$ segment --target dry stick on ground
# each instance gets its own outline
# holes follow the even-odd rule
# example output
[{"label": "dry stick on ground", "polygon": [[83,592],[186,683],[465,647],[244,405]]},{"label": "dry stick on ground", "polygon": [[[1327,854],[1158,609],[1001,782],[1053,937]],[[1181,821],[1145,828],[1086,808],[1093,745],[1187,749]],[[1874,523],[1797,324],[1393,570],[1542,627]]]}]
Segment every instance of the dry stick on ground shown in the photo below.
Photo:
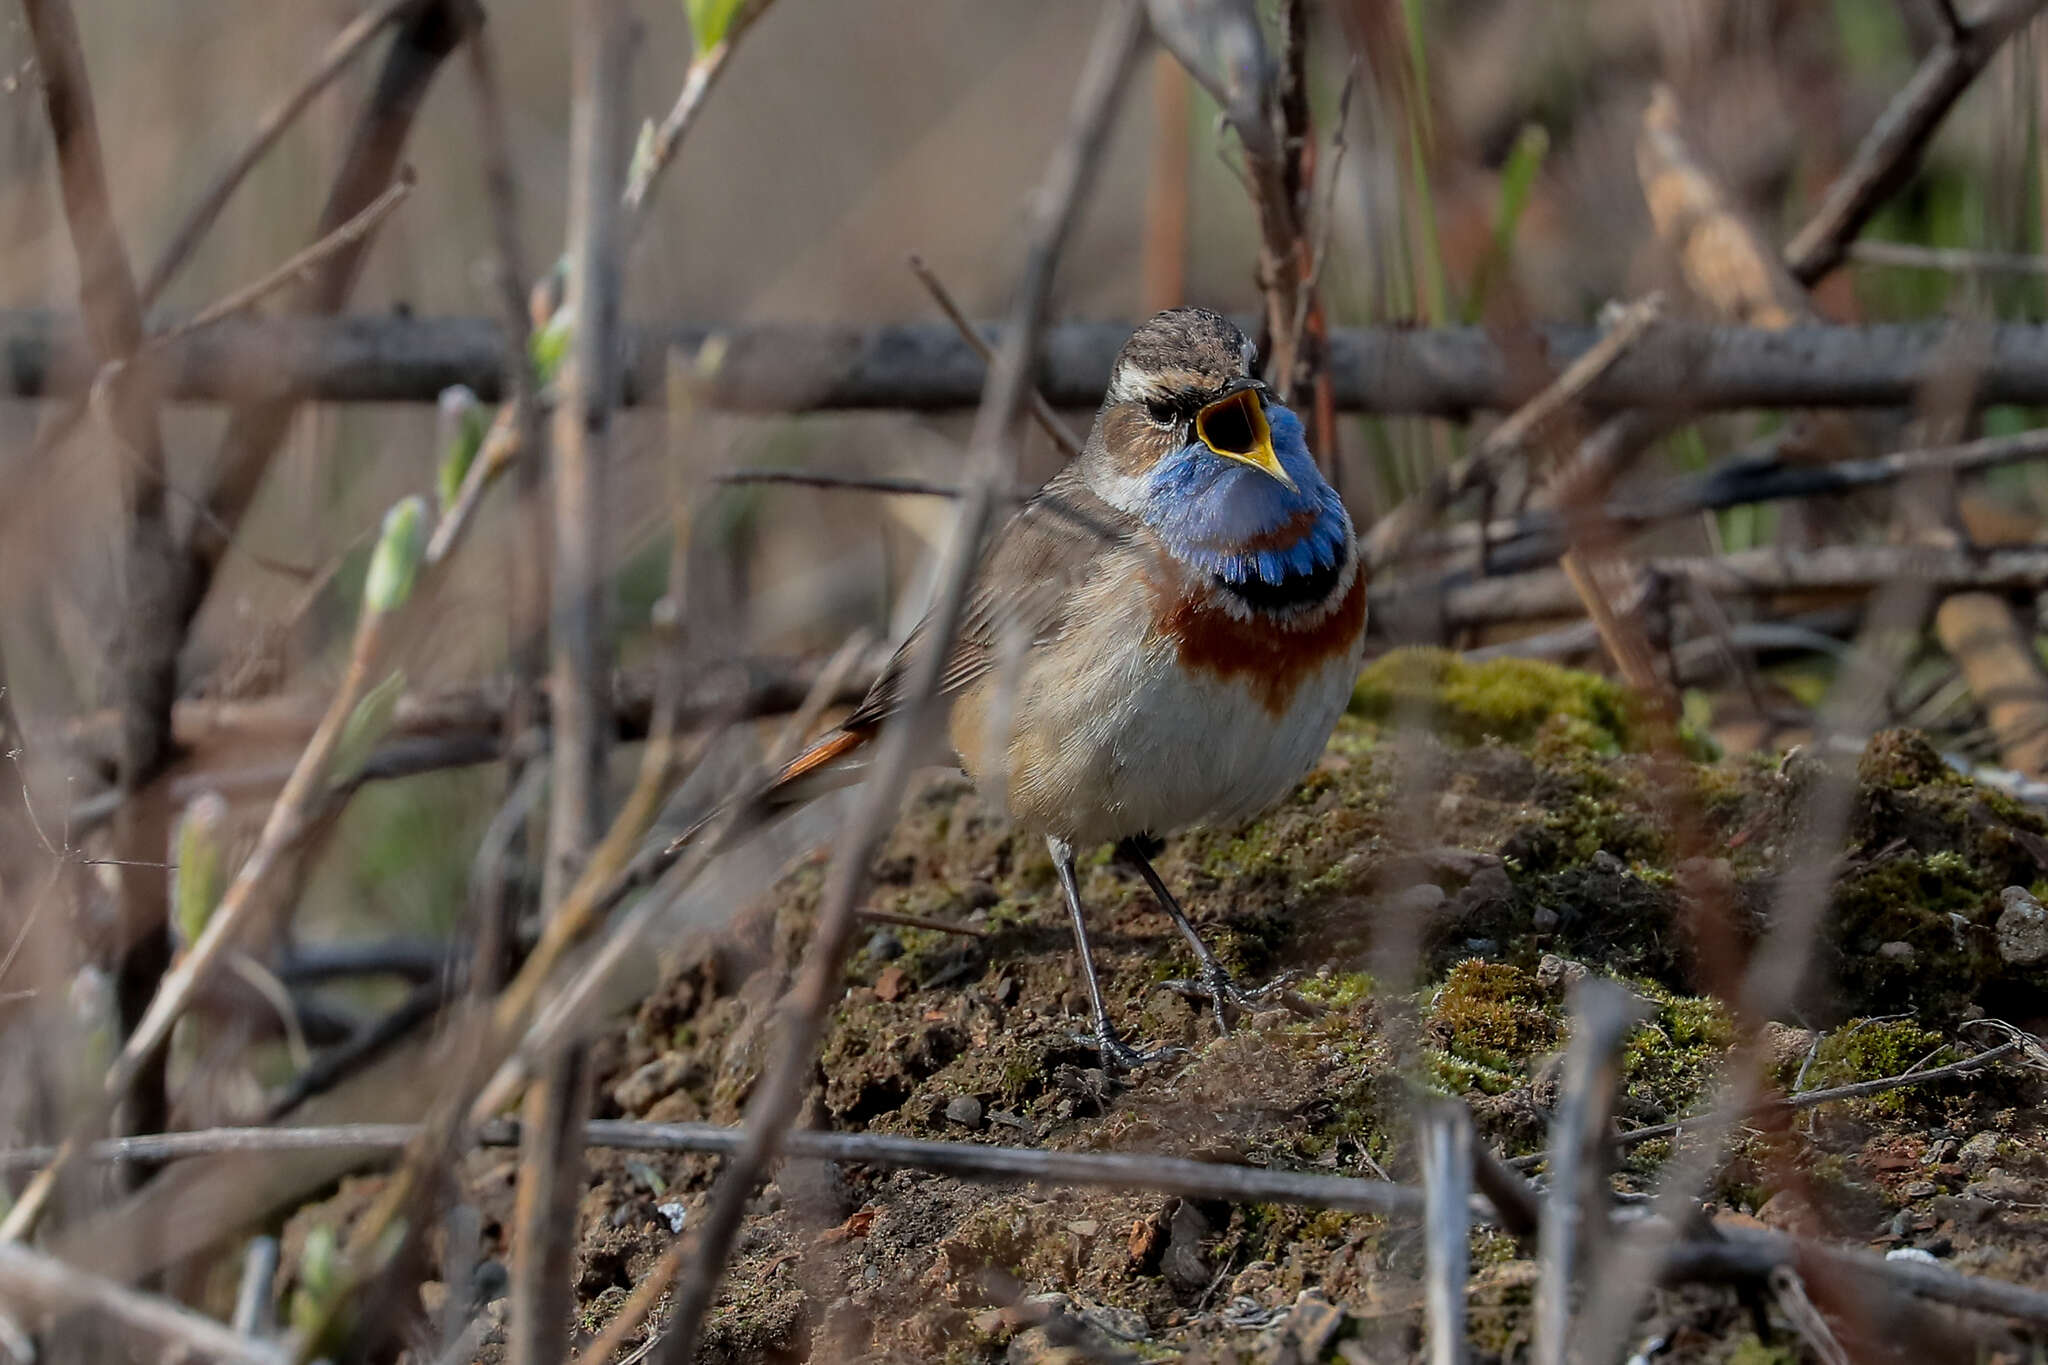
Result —
[{"label": "dry stick on ground", "polygon": [[1364,556],[1375,569],[1397,559],[1418,534],[1454,500],[1497,477],[1504,464],[1535,441],[1576,404],[1585,392],[1635,345],[1659,315],[1660,303],[1654,296],[1631,307],[1593,345],[1539,392],[1487,434],[1473,454],[1433,478],[1429,486],[1374,525],[1368,535]]},{"label": "dry stick on ground", "polygon": [[1465,1304],[1469,1267],[1470,1188],[1474,1172],[1472,1118],[1463,1101],[1441,1100],[1426,1107],[1420,1118],[1421,1163],[1425,1185],[1426,1303],[1430,1365],[1457,1365],[1465,1359]]},{"label": "dry stick on ground", "polygon": [[0,1245],[0,1304],[24,1318],[56,1318],[80,1312],[94,1314],[122,1330],[150,1338],[160,1344],[165,1354],[254,1365],[289,1365],[293,1354],[282,1345],[257,1340],[172,1302],[84,1272],[21,1245]]},{"label": "dry stick on ground", "polygon": [[[125,474],[127,517],[121,561],[121,617],[113,648],[114,691],[120,706],[119,787],[130,798],[143,791],[170,759],[169,714],[177,689],[177,656],[185,622],[160,619],[191,592],[192,570],[176,547],[169,511],[166,461],[156,410],[145,386],[130,378],[112,385],[106,426]],[[135,355],[143,340],[142,306],[110,202],[93,97],[75,16],[68,0],[24,0],[46,109],[55,145],[63,206],[79,267],[81,303],[94,356],[99,366],[121,366]],[[161,801],[142,800],[123,806],[115,833],[115,858],[121,861],[120,918],[132,931],[117,968],[117,1009],[121,1028],[131,1027],[170,956],[165,878],[154,865],[166,846],[168,813]],[[163,1127],[169,1111],[160,1067],[127,1096],[131,1120],[144,1129]],[[41,1203],[23,1198],[0,1224],[0,1237],[21,1237],[33,1224]]]},{"label": "dry stick on ground", "polygon": [[1595,1261],[1607,1223],[1609,1192],[1606,1164],[1608,1119],[1616,1080],[1616,1054],[1642,1015],[1642,1002],[1606,978],[1587,976],[1571,991],[1571,1033],[1552,1130],[1553,1163],[1544,1219],[1539,1234],[1540,1279],[1537,1287],[1532,1358],[1538,1365],[1563,1365],[1570,1354],[1571,1298],[1581,1265]]},{"label": "dry stick on ground", "polygon": [[780,1018],[775,1052],[747,1109],[747,1139],[714,1184],[695,1259],[680,1285],[659,1356],[668,1365],[689,1365],[749,1200],[794,1123],[809,1082],[825,1014],[833,1001],[870,859],[890,823],[924,740],[929,711],[999,494],[1012,478],[1012,444],[1030,385],[1032,361],[1049,302],[1054,268],[1100,163],[1110,128],[1146,29],[1142,12],[1134,0],[1123,0],[1106,9],[1079,79],[1068,133],[1052,159],[1031,212],[1030,244],[1010,324],[988,376],[986,394],[970,440],[968,467],[972,474],[939,566],[927,637],[912,659],[903,708],[881,737],[875,767],[836,847],[826,874],[817,922]]},{"label": "dry stick on ground", "polygon": [[[964,340],[972,347],[985,364],[993,363],[994,355],[988,344],[974,328],[943,283],[918,254],[912,253],[907,259],[908,266]],[[1034,387],[1029,395],[1028,410],[1036,423],[1069,459],[1080,453],[1080,442],[1065,425],[1041,393]]]},{"label": "dry stick on ground", "polygon": [[738,0],[726,21],[725,33],[706,50],[694,53],[685,74],[684,84],[671,110],[635,154],[623,200],[622,242],[630,247],[645,220],[649,200],[729,60],[739,40],[768,7],[771,0]]},{"label": "dry stick on ground", "polygon": [[[1937,1067],[1786,1096],[1772,1096],[1748,1108],[1743,1115],[1744,1120],[1772,1119],[1820,1105],[1874,1095],[1947,1078],[1974,1074],[1986,1065],[2026,1049],[2025,1039],[2010,1039],[1964,1059]],[[1705,1115],[1634,1129],[1614,1135],[1612,1141],[1622,1149],[1659,1138],[1674,1136],[1709,1124],[1713,1115]],[[1549,1152],[1516,1158],[1507,1164],[1516,1169],[1531,1169],[1548,1161]]]},{"label": "dry stick on ground", "polygon": [[[1428,1204],[1425,1191],[1404,1184],[1142,1154],[1069,1151],[933,1141],[876,1134],[796,1130],[787,1135],[783,1156],[930,1171],[987,1181],[1037,1181],[1049,1184],[1168,1193],[1187,1198],[1252,1204],[1274,1202],[1392,1217],[1422,1217]],[[1757,1229],[1723,1228],[1721,1242],[1677,1244],[1662,1252],[1666,1280],[1736,1276],[1761,1282],[1773,1265],[1809,1259],[1845,1267],[1879,1288],[2048,1326],[2048,1290],[1960,1272],[1945,1266],[1886,1261],[1877,1256]],[[96,1161],[173,1160],[210,1154],[353,1149],[369,1154],[400,1151],[422,1133],[416,1124],[355,1124],[328,1127],[211,1129],[126,1138],[94,1144],[87,1154]],[[736,1153],[749,1139],[744,1128],[599,1119],[585,1124],[585,1147],[648,1152]],[[480,1146],[516,1147],[521,1139],[518,1124],[494,1121],[476,1132]],[[46,1149],[0,1151],[0,1169],[20,1169],[48,1159]]]},{"label": "dry stick on ground", "polygon": [[1952,107],[2007,41],[2042,9],[2043,0],[2000,0],[1978,19],[1945,38],[1923,60],[1919,68],[1867,134],[1844,173],[1832,184],[1819,210],[1787,247],[1785,255],[1793,277],[1809,287],[1840,262],[1848,246],[1880,207],[1905,184],[1917,166],[1922,152]]}]

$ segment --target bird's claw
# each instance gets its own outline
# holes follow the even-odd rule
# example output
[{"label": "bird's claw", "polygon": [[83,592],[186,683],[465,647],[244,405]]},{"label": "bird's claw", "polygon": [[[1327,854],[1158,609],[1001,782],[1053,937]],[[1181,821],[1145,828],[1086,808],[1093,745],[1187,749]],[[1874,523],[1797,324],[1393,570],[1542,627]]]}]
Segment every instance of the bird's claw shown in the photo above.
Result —
[{"label": "bird's claw", "polygon": [[1174,1045],[1165,1045],[1152,1049],[1142,1049],[1124,1041],[1111,1031],[1105,1029],[1086,1039],[1098,1048],[1105,1071],[1111,1073],[1135,1071],[1154,1062],[1189,1055],[1188,1049]]},{"label": "bird's claw", "polygon": [[1204,970],[1199,980],[1178,979],[1161,982],[1165,988],[1194,1002],[1207,1001],[1212,1007],[1220,1035],[1228,1036],[1227,1010],[1248,1011],[1271,1000],[1288,1004],[1288,989],[1298,977],[1298,972],[1289,970],[1260,986],[1248,989],[1239,985],[1227,970],[1218,964]]}]

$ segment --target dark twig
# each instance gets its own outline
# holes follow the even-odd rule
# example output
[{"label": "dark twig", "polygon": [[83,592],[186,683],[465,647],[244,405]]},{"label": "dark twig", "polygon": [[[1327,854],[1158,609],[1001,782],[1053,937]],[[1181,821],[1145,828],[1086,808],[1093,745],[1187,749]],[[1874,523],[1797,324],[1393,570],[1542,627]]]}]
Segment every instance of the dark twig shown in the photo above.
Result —
[{"label": "dark twig", "polygon": [[312,100],[338,77],[384,26],[421,0],[386,0],[357,16],[337,32],[319,58],[287,95],[259,116],[251,139],[214,179],[173,233],[142,287],[141,295],[145,309],[159,299],[168,283],[186,263],[239,185]]},{"label": "dark twig", "polygon": [[417,180],[410,166],[403,166],[393,183],[366,207],[269,272],[149,339],[150,346],[161,345],[245,311],[284,286],[306,277],[308,271],[342,251],[353,248],[370,236],[411,193]]},{"label": "dark twig", "polygon": [[[2048,428],[1948,445],[1906,449],[1864,459],[1818,464],[1788,462],[1777,457],[1782,443],[1774,439],[1763,443],[1756,454],[1734,456],[1708,471],[1624,495],[1592,515],[1618,535],[1640,530],[1652,524],[1744,504],[1828,496],[1890,485],[1925,474],[1966,475],[2035,460],[2048,460]],[[1589,515],[1582,509],[1539,510],[1481,527],[1455,526],[1415,544],[1417,554],[1475,548],[1484,540],[1488,548],[1487,567],[1492,572],[1514,571],[1546,562],[1561,553],[1573,522]]]},{"label": "dark twig", "polygon": [[1912,175],[1923,151],[1950,110],[2006,42],[2042,9],[2043,0],[2002,0],[1981,17],[1948,36],[1932,50],[1866,136],[1845,171],[1829,189],[1820,208],[1786,248],[1785,257],[1794,277],[1809,287],[1841,261],[1849,245],[1873,215]]},{"label": "dark twig", "polygon": [[[920,256],[914,253],[908,257],[908,266],[964,340],[971,346],[987,365],[994,361],[993,351],[961,310],[945,285]],[[1080,443],[1039,391],[1034,387],[1029,395],[1028,409],[1035,422],[1067,457],[1072,458],[1080,453]]]},{"label": "dark twig", "polygon": [[1067,136],[1053,157],[1032,212],[1030,248],[1019,284],[1010,328],[988,373],[985,397],[969,442],[970,481],[941,561],[924,646],[915,652],[901,713],[883,734],[873,773],[834,850],[815,927],[783,1012],[775,1054],[747,1108],[747,1143],[729,1162],[713,1189],[696,1256],[680,1285],[659,1356],[670,1365],[686,1365],[695,1358],[697,1341],[752,1192],[784,1141],[806,1090],[825,1013],[833,1000],[871,856],[887,828],[923,742],[929,700],[934,696],[998,493],[1012,478],[1014,427],[1029,391],[1036,344],[1049,302],[1053,272],[1099,160],[1146,26],[1139,6],[1127,0],[1107,8],[1081,75]]},{"label": "dark twig", "polygon": [[1659,314],[1659,304],[1653,298],[1625,313],[1592,347],[1576,359],[1548,385],[1487,434],[1473,454],[1431,480],[1429,485],[1375,525],[1367,538],[1366,561],[1377,567],[1397,558],[1418,533],[1448,506],[1471,490],[1496,478],[1505,462],[1528,451],[1610,369],[1635,345]]},{"label": "dark twig", "polygon": [[[715,476],[715,482],[728,485],[774,485],[870,492],[888,495],[955,498],[961,495],[961,485],[905,477],[838,474],[820,471],[776,469],[744,469],[731,471]],[[1020,500],[1029,494],[1022,490],[1011,492],[1011,499]]]},{"label": "dark twig", "polygon": [[[887,1168],[924,1169],[981,1180],[1032,1180],[1087,1187],[1155,1190],[1195,1198],[1247,1202],[1274,1201],[1380,1214],[1420,1215],[1425,1203],[1421,1189],[1387,1182],[1210,1162],[1139,1153],[1078,1152],[799,1129],[787,1133],[783,1157],[861,1163]],[[400,1151],[421,1131],[413,1124],[348,1124],[322,1127],[220,1128],[108,1140],[91,1145],[86,1154],[98,1161],[167,1161],[212,1154],[354,1149],[370,1154]],[[734,1155],[750,1138],[745,1128],[707,1124],[593,1120],[584,1125],[583,1145],[594,1149]],[[476,1142],[491,1148],[515,1147],[522,1141],[519,1123],[495,1121],[479,1126]],[[0,1169],[19,1170],[46,1162],[50,1148],[0,1150]]]},{"label": "dark twig", "polygon": [[[2048,550],[2002,549],[1976,552],[1915,546],[1835,545],[1809,551],[1750,550],[1716,557],[1647,558],[1634,567],[1649,579],[1696,581],[1719,596],[1754,596],[1796,592],[1867,593],[1901,581],[1921,582],[1938,591],[1964,590],[2034,592],[2048,585]],[[1442,590],[1441,619],[1460,626],[1577,615],[1582,602],[1567,577],[1556,569],[1455,584]],[[1375,603],[1397,601],[1398,593],[1375,594]]]},{"label": "dark twig", "polygon": [[[133,367],[144,388],[172,401],[435,402],[450,385],[466,385],[488,402],[503,399],[507,333],[494,318],[369,316],[330,318],[300,315],[230,319],[150,352]],[[763,413],[869,410],[962,411],[973,408],[986,366],[949,324],[674,323],[626,329],[622,400],[628,407],[660,402],[666,355],[677,347],[689,362],[715,336],[724,354],[699,399],[706,410]],[[1909,407],[1928,380],[1951,365],[1953,329],[1921,323],[1797,326],[1778,331],[1665,320],[1579,397],[1596,414],[1638,407],[1685,415],[1750,408]],[[1328,368],[1337,411],[1466,418],[1479,411],[1510,411],[1529,397],[1525,369],[1483,328],[1332,327]],[[89,380],[98,367],[75,318],[39,309],[0,309],[0,397],[54,397]],[[1040,348],[1039,388],[1057,409],[1094,409],[1130,322],[1068,322],[1046,329]],[[2000,322],[1983,328],[1978,400],[1987,404],[2048,404],[2048,325]],[[1545,368],[1560,372],[1600,341],[1596,328],[1542,323],[1530,337]],[[984,324],[976,330],[999,344],[1002,328]]]},{"label": "dark twig", "polygon": [[[126,477],[127,516],[121,565],[122,613],[115,638],[112,673],[120,710],[117,781],[126,796],[145,791],[170,758],[170,709],[177,690],[177,657],[186,621],[161,618],[191,590],[192,576],[176,545],[169,509],[165,456],[157,412],[147,388],[116,378],[101,409]],[[79,267],[81,306],[96,370],[122,367],[134,357],[143,340],[142,305],[113,213],[85,56],[70,0],[24,0],[47,116],[55,145],[63,207]],[[119,962],[116,992],[119,1028],[133,1029],[170,957],[164,877],[150,866],[166,845],[163,802],[146,800],[124,806],[115,834],[115,857],[126,864],[120,881],[121,919],[135,928]],[[164,1126],[168,1102],[162,1064],[156,1063],[123,1079],[130,1120],[144,1130]],[[0,1237],[22,1237],[38,1215],[37,1201],[26,1192],[0,1225]]]}]

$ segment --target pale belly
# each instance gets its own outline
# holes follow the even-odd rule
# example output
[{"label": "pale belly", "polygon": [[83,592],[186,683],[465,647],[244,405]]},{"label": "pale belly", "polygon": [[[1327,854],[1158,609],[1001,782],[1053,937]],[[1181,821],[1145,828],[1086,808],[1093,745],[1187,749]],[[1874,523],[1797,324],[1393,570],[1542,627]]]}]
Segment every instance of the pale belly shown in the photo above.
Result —
[{"label": "pale belly", "polygon": [[1064,669],[1033,668],[1018,686],[1010,712],[1015,724],[1003,725],[997,707],[973,707],[974,719],[1008,731],[1010,744],[961,743],[961,753],[1007,753],[1007,772],[970,761],[969,769],[987,795],[1002,795],[1009,817],[1022,827],[1085,844],[1139,835],[1166,835],[1193,825],[1233,826],[1283,800],[1316,763],[1351,695],[1363,650],[1363,639],[1304,675],[1278,715],[1241,683],[1180,668],[1172,642],[1111,628],[1089,631],[1101,648],[1060,652],[1076,663]]}]

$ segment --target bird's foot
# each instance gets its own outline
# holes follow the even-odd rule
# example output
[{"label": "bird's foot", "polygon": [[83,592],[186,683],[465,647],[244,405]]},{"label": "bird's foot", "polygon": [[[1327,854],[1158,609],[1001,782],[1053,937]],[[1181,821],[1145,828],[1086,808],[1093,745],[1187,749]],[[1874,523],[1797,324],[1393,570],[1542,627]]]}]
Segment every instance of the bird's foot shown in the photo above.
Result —
[{"label": "bird's foot", "polygon": [[1124,1041],[1112,1029],[1100,1028],[1086,1040],[1098,1048],[1105,1072],[1113,1074],[1138,1070],[1151,1063],[1189,1055],[1188,1049],[1173,1045],[1166,1045],[1152,1049],[1142,1049]]},{"label": "bird's foot", "polygon": [[1297,1011],[1317,1012],[1312,1004],[1289,989],[1300,973],[1291,970],[1258,987],[1248,988],[1239,985],[1229,972],[1219,964],[1211,963],[1197,980],[1180,979],[1161,982],[1165,988],[1191,1001],[1210,1003],[1221,1037],[1229,1034],[1228,1017],[1231,1012],[1245,1012],[1268,1003],[1281,1004]]}]

